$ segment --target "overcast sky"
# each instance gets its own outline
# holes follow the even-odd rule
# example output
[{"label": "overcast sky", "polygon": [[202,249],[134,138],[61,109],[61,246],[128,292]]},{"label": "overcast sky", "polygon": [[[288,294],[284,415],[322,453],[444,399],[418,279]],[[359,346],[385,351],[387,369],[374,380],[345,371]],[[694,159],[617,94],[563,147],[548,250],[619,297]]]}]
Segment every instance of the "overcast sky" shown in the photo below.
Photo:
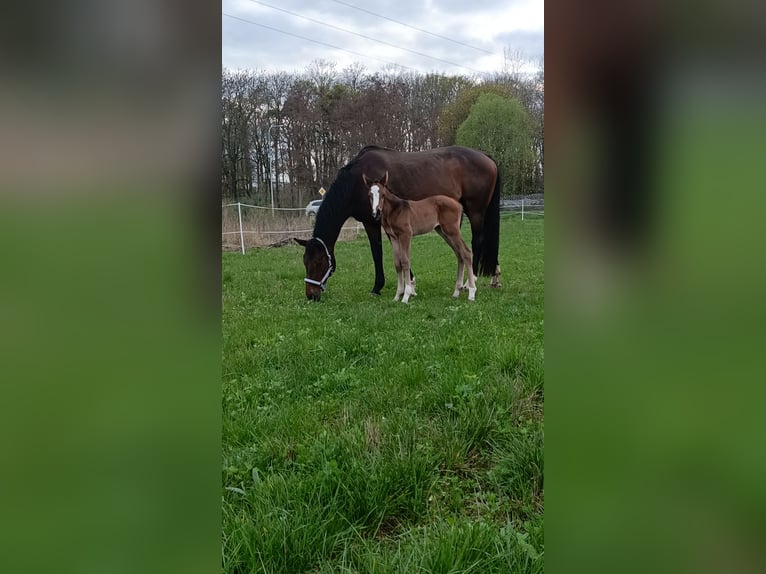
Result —
[{"label": "overcast sky", "polygon": [[[521,53],[532,62],[539,62],[543,56],[543,0],[391,0],[385,1],[350,0],[222,0],[222,66],[231,69],[302,71],[314,60],[321,59],[336,63],[338,71],[357,61],[372,73],[393,64],[421,72],[471,75],[502,70],[504,49]],[[360,37],[344,30],[368,37]]]}]

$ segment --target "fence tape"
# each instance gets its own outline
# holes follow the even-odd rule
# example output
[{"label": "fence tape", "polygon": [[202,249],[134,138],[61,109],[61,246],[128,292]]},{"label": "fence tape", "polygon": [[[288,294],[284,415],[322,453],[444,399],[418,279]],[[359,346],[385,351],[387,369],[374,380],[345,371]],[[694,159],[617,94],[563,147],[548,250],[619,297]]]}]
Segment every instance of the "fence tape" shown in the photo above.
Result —
[{"label": "fence tape", "polygon": [[[242,233],[248,233],[265,235],[274,234],[304,233],[308,233],[313,232],[313,229],[307,229],[303,230],[296,230],[274,231],[262,231],[246,230],[242,230]],[[341,228],[341,231],[348,230],[354,230],[358,231],[362,229],[361,226],[355,226],[353,227],[345,227]],[[233,232],[222,232],[222,235],[232,234],[236,235],[240,234],[240,231],[235,231]]]},{"label": "fence tape", "polygon": [[259,206],[241,203],[232,203],[230,204],[223,204],[221,208],[227,207],[231,207],[239,205],[242,207],[248,207],[258,209],[270,210],[291,211],[304,211],[306,208],[282,208],[276,207],[272,208],[268,206]]},{"label": "fence tape", "polygon": [[[520,214],[523,220],[525,215],[537,215],[544,216],[544,205],[537,204],[529,206],[525,206],[522,202],[521,206],[514,206],[510,208],[501,209],[501,215]],[[248,230],[242,229],[242,224],[240,218],[240,229],[236,231],[226,232],[222,232],[222,235],[239,235],[243,237],[245,233],[251,234],[270,235],[290,234],[313,233],[313,229],[290,230],[276,231],[264,231]],[[305,208],[273,208],[265,206],[258,206],[237,202],[239,203],[222,204],[222,208],[229,207],[238,207],[241,216],[241,207],[247,207],[266,210],[295,211],[304,211]],[[358,233],[362,227],[358,224],[351,227],[342,227],[340,231],[345,231],[354,230]],[[242,240],[242,244],[243,254],[245,250],[244,240]],[[525,211],[524,207],[528,207]]]}]

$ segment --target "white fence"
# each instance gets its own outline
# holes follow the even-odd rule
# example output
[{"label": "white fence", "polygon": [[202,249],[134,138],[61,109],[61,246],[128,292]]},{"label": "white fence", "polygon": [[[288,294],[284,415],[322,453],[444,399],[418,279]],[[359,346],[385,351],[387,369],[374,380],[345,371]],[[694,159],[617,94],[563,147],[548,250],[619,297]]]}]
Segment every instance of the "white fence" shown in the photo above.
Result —
[{"label": "white fence", "polygon": [[[258,206],[239,202],[221,205],[223,209],[236,207],[236,223],[234,230],[227,223],[227,218],[223,216],[222,237],[233,236],[238,236],[240,249],[243,255],[246,251],[245,235],[252,235],[272,237],[286,237],[294,234],[313,233],[314,218],[305,215],[305,208],[282,208]],[[251,220],[251,228],[248,228],[248,221],[243,216],[243,210],[259,210],[265,217],[257,220],[257,229],[252,229],[254,225]],[[361,223],[355,222],[355,225],[345,225],[340,231],[352,231],[358,234],[362,227]],[[281,218],[280,215],[287,215]]]},{"label": "white fence", "polygon": [[522,220],[531,216],[544,216],[544,199],[541,195],[530,197],[522,197],[514,199],[501,200],[501,213],[512,213],[516,212],[520,213]]},{"label": "white fence", "polygon": [[[267,237],[288,237],[293,234],[313,233],[314,218],[305,216],[305,208],[283,208],[253,205],[239,202],[222,205],[222,209],[237,208],[235,222],[229,221],[223,216],[222,233],[222,238],[238,236],[239,242],[239,249],[244,254],[246,250],[245,236],[250,235],[256,235],[260,238]],[[541,196],[502,200],[501,205],[501,214],[520,213],[522,220],[534,216],[544,216],[544,200]],[[266,216],[257,221],[258,229],[248,228],[248,224],[257,225],[251,221],[243,220],[243,210],[255,210]],[[358,237],[362,225],[354,220],[354,225],[345,225],[341,231],[353,231]],[[280,218],[280,214],[287,216]]]}]

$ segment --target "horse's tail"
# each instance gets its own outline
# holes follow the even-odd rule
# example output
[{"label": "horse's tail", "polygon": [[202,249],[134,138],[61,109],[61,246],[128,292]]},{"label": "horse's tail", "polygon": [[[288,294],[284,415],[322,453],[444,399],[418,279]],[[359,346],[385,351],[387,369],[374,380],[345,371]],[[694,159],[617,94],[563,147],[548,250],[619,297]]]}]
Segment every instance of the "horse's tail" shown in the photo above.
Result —
[{"label": "horse's tail", "polygon": [[499,247],[500,213],[500,199],[502,186],[499,165],[498,167],[497,176],[492,197],[485,213],[482,233],[481,252],[479,255],[478,270],[481,275],[488,276],[493,276],[498,265]]}]

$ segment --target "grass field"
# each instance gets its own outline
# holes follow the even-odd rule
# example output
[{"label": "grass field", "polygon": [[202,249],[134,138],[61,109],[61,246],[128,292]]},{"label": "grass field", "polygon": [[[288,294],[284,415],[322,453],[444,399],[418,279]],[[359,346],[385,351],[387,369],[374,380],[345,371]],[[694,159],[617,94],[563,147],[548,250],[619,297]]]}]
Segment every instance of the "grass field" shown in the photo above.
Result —
[{"label": "grass field", "polygon": [[223,254],[223,571],[235,573],[498,573],[543,571],[543,359],[543,220],[503,216],[501,231],[502,289],[489,289],[488,278],[481,278],[475,302],[451,299],[456,265],[453,253],[435,233],[414,239],[412,260],[419,294],[407,305],[392,302],[396,284],[389,244],[383,246],[387,283],[381,297],[371,296],[373,266],[366,237],[336,244],[338,268],[319,304],[304,300],[302,249],[298,245]]}]

